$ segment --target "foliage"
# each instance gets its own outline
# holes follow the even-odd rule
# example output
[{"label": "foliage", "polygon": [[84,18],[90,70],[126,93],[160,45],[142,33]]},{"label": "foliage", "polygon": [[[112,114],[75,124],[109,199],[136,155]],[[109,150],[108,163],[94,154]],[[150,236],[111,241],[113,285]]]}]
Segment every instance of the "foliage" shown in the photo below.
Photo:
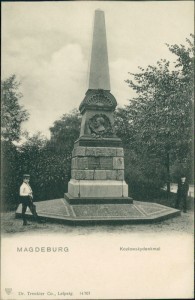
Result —
[{"label": "foliage", "polygon": [[[193,118],[192,114],[193,108],[193,78],[194,50],[193,43],[187,38],[188,47],[183,45],[176,45],[168,46],[171,52],[178,56],[173,70],[169,61],[161,59],[155,66],[149,65],[146,69],[139,67],[140,73],[130,73],[131,79],[125,80],[128,84],[136,93],[136,97],[130,100],[128,105],[124,108],[118,109],[115,114],[115,125],[117,134],[121,137],[123,144],[126,149],[126,173],[127,180],[131,183],[131,188],[138,184],[140,188],[149,179],[155,187],[161,185],[169,179],[168,175],[172,175],[174,180],[176,177],[171,167],[176,170],[180,169],[179,175],[184,171],[189,175],[191,174],[192,156],[192,132]],[[133,155],[134,159],[127,160],[127,157]]]},{"label": "foliage", "polygon": [[63,197],[64,192],[67,191],[67,187],[71,172],[71,154],[75,140],[78,138],[79,134],[80,116],[77,110],[74,110],[68,114],[63,115],[61,119],[54,122],[54,126],[50,128],[51,132],[51,140],[47,140],[39,131],[36,135],[27,138],[26,142],[20,147],[18,157],[20,174],[27,173],[31,174],[31,183],[36,201]]},{"label": "foliage", "polygon": [[4,208],[16,208],[18,201],[19,188],[22,182],[23,173],[29,173],[31,176],[31,184],[34,194],[35,201],[58,198],[61,198],[67,189],[68,182],[70,178],[71,168],[71,154],[74,142],[79,137],[79,130],[80,122],[79,113],[75,110],[69,114],[65,115],[59,120],[55,122],[51,130],[52,134],[51,140],[46,139],[40,132],[37,133],[32,136],[26,135],[26,141],[22,144],[15,145],[7,141],[3,141],[3,155],[4,159],[2,176],[4,180],[2,184],[2,195]]},{"label": "foliage", "polygon": [[8,141],[2,141],[1,146],[1,196],[2,202],[1,202],[3,210],[4,209],[11,208],[15,209],[19,199],[18,198],[18,194],[20,178],[18,171],[18,167],[17,152],[16,148],[13,144]]},{"label": "foliage", "polygon": [[2,139],[6,141],[17,141],[20,139],[21,131],[21,126],[22,122],[28,120],[29,115],[27,111],[19,104],[19,101],[22,96],[22,95],[19,91],[19,87],[20,83],[17,82],[16,77],[14,74],[7,79],[2,81],[1,84],[1,89],[2,111],[2,116],[1,120],[2,132]]},{"label": "foliage", "polygon": [[[149,66],[145,69],[141,68],[139,73],[130,73],[131,79],[126,80],[130,88],[136,90],[136,95],[125,108],[120,108],[114,113],[116,134],[122,139],[125,150],[125,179],[129,185],[130,193],[137,199],[150,199],[158,196],[159,191],[166,181],[169,170],[173,180],[176,180],[178,175],[186,171],[190,172],[192,164],[192,137],[193,85],[194,47],[190,39],[187,39],[188,47],[181,45],[168,45],[170,51],[178,57],[173,70],[170,66],[170,62],[161,59],[155,66]],[[2,82],[2,194],[4,201],[4,207],[15,208],[18,202],[19,187],[22,182],[22,175],[28,172],[31,176],[31,183],[36,201],[48,199],[61,198],[67,189],[67,185],[70,178],[71,166],[71,154],[75,141],[79,137],[81,117],[78,111],[74,110],[58,119],[50,129],[51,133],[51,140],[47,140],[40,132],[31,137],[27,134],[25,143],[19,146],[12,142],[20,141],[21,133],[21,124],[28,119],[28,113],[19,103],[21,95],[18,90],[19,86],[14,75]]]},{"label": "foliage", "polygon": [[50,127],[51,137],[51,144],[55,149],[55,150],[59,152],[63,151],[66,155],[66,156],[70,158],[73,147],[75,140],[79,138],[80,129],[81,117],[79,111],[75,109],[68,114],[64,114],[61,118],[60,120],[55,121],[53,127]]},{"label": "foliage", "polygon": [[67,160],[65,156],[55,152],[51,146],[49,141],[45,137],[39,133],[38,133],[28,139],[19,149],[18,154],[18,168],[22,179],[22,174],[27,173],[31,174],[31,185],[33,190],[34,196],[35,201],[55,198],[56,197],[62,197],[66,187],[67,181],[66,176],[67,178],[68,171],[66,166],[67,164]]},{"label": "foliage", "polygon": [[1,195],[3,200],[2,205],[4,209],[9,208],[14,208],[18,202],[18,191],[19,187],[20,177],[18,166],[18,154],[17,149],[14,143],[19,141],[21,137],[21,128],[22,122],[28,120],[29,115],[27,111],[19,103],[22,95],[19,91],[19,84],[16,79],[15,74],[6,79],[1,82],[1,98],[2,102],[1,119],[1,129],[2,127],[1,136],[2,141],[1,144]]},{"label": "foliage", "polygon": [[132,123],[132,119],[130,118],[130,114],[129,107],[127,106],[124,108],[117,108],[117,109],[114,113],[114,123],[116,135],[122,139],[124,148],[129,148],[131,144],[135,141],[134,127]]}]

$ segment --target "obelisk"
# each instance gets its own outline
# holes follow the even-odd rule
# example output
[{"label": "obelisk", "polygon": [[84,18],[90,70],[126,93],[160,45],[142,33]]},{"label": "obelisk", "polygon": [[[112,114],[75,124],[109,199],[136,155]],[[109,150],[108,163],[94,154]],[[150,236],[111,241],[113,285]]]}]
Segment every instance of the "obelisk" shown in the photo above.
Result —
[{"label": "obelisk", "polygon": [[108,58],[107,43],[106,34],[105,21],[104,12],[100,10],[96,10],[95,13],[94,23],[93,38],[91,56],[89,83],[89,89],[101,89],[110,91],[110,80],[109,71]]},{"label": "obelisk", "polygon": [[84,98],[79,107],[82,117],[80,135],[79,139],[75,142],[72,154],[71,177],[68,186],[68,193],[64,196],[71,204],[78,203],[86,203],[90,200],[95,203],[110,202],[121,202],[132,203],[132,199],[128,197],[128,186],[124,180],[124,153],[121,140],[115,135],[114,128],[114,122],[113,113],[117,104],[115,97],[110,92],[110,82],[105,21],[104,12],[101,10],[96,10],[95,13],[92,46],[89,79],[89,86]]}]

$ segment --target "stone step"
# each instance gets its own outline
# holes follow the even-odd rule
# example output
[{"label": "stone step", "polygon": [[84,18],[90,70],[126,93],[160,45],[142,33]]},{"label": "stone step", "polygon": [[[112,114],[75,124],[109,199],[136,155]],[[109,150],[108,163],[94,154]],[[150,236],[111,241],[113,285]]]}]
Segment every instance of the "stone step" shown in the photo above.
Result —
[{"label": "stone step", "polygon": [[[85,225],[92,224],[90,225],[105,224],[111,224],[136,223],[138,224],[158,222],[170,218],[180,216],[181,212],[180,210],[175,209],[162,205],[155,203],[135,201],[135,199],[132,204],[88,204],[70,205],[66,199],[60,198],[61,199],[48,200],[37,202],[35,202],[36,207],[38,215],[43,219],[49,222],[56,222],[73,225]],[[16,217],[22,217],[22,205],[20,204],[17,209],[16,213]],[[27,218],[32,218],[31,212],[27,208],[26,214]]]},{"label": "stone step", "polygon": [[84,197],[86,198],[80,197],[72,197],[69,193],[65,193],[64,196],[64,197],[68,202],[68,203],[72,205],[87,204],[131,204],[133,203],[133,199],[129,197],[115,197],[117,198],[109,197],[105,197],[101,198],[95,197],[88,197],[90,198]]}]

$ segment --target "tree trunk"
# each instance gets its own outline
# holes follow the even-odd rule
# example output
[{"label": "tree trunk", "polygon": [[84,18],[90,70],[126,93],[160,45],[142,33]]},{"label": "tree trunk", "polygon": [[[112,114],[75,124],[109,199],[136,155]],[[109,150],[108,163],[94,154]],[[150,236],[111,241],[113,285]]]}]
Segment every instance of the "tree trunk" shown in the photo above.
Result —
[{"label": "tree trunk", "polygon": [[169,198],[170,190],[170,155],[168,151],[167,153],[166,161],[167,171],[167,198]]}]

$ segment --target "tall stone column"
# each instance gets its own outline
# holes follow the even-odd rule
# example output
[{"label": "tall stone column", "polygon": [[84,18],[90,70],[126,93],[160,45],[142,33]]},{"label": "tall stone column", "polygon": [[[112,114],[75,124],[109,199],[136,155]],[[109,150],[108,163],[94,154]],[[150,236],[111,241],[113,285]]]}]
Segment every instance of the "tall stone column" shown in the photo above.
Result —
[{"label": "tall stone column", "polygon": [[94,199],[95,203],[108,199],[119,201],[125,200],[132,203],[132,199],[128,197],[128,186],[124,180],[124,153],[121,140],[115,135],[114,128],[114,122],[113,113],[117,105],[116,99],[110,92],[110,82],[105,21],[104,12],[100,10],[95,11],[93,36],[89,78],[89,86],[84,98],[80,105],[79,109],[82,116],[82,121],[79,139],[75,142],[72,154],[71,179],[68,185],[68,192],[64,197],[70,202],[80,201],[78,199]]}]

